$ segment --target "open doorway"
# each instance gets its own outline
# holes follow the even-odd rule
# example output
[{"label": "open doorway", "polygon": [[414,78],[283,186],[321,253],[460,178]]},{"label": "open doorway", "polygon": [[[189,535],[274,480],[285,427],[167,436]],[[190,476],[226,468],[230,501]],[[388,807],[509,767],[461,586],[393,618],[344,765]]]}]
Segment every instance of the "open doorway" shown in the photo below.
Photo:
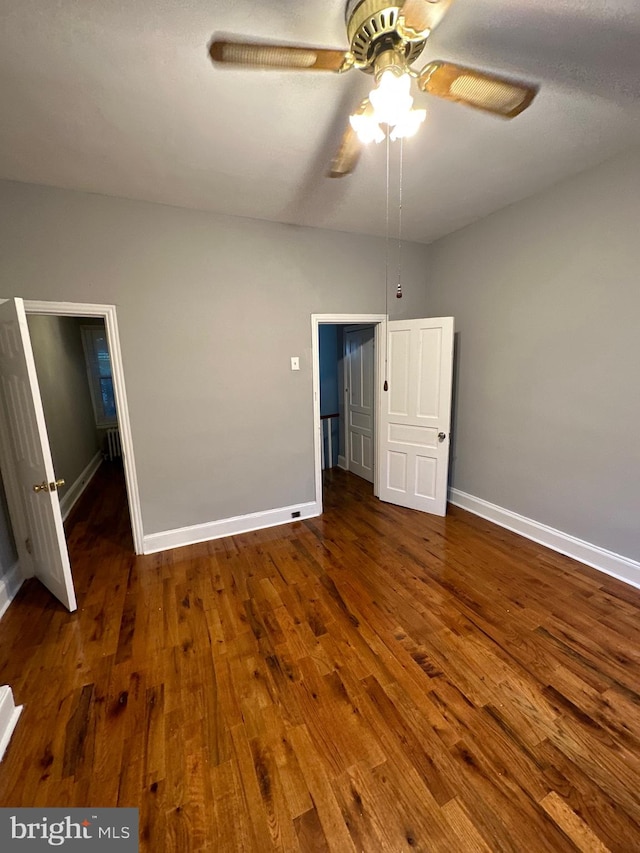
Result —
[{"label": "open doorway", "polygon": [[323,471],[336,466],[350,471],[373,485],[373,493],[378,496],[378,469],[376,432],[379,421],[379,396],[376,391],[383,371],[386,315],[312,315],[312,351],[314,400],[314,427],[316,500],[321,512]]},{"label": "open doorway", "polygon": [[[87,316],[81,317],[27,313],[29,334],[54,468],[61,481],[57,491],[67,540],[83,504],[97,488],[104,495],[118,492],[126,502],[126,494],[118,413],[114,390],[113,374],[104,318]],[[104,506],[104,523],[111,517]]]},{"label": "open doorway", "polygon": [[373,326],[375,351],[373,416],[374,426],[373,475],[374,495],[384,501],[408,508],[440,515],[446,514],[450,439],[454,321],[452,317],[410,319],[389,321],[385,315],[324,315],[312,315],[312,348],[316,501],[319,513],[323,510],[322,487],[322,421],[320,415],[320,381],[319,350],[320,328],[325,324],[337,324],[341,326]]},{"label": "open doorway", "polygon": [[[121,488],[120,507],[129,518],[135,554],[142,552],[142,524],[116,316],[115,306],[67,303],[27,302],[17,298],[1,300],[0,351],[3,397],[0,450],[2,473],[21,578],[37,577],[70,612],[77,606],[62,515],[67,515],[105,458],[122,461],[126,488]],[[39,371],[35,363],[32,333],[38,355]],[[49,432],[53,438],[56,466],[54,462]],[[39,382],[44,388],[47,416]]]},{"label": "open doorway", "polygon": [[[120,465],[125,481],[134,553],[143,554],[143,530],[138,487],[116,312],[115,306],[98,304],[51,302],[25,300],[24,306],[29,326],[49,320],[57,321],[68,320],[75,324],[80,331],[82,362],[76,357],[76,370],[82,365],[85,387],[88,391],[98,436],[98,451],[102,458]],[[83,489],[83,481],[91,473],[91,468],[77,480],[69,481],[66,494],[60,495],[61,511],[68,514],[74,495],[71,488],[77,481],[77,489]],[[99,464],[99,458],[95,457],[95,464]]]},{"label": "open doorway", "polygon": [[373,484],[375,467],[375,334],[373,325],[326,324],[319,325],[319,356],[320,414],[322,433],[322,467],[324,472],[338,466]]}]

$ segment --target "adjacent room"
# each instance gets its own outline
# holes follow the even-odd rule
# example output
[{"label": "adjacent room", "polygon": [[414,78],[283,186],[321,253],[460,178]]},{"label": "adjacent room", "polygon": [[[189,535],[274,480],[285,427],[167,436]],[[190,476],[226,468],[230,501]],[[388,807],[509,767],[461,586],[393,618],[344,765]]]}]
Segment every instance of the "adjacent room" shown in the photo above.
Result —
[{"label": "adjacent room", "polygon": [[18,809],[134,809],[140,851],[443,851],[630,851],[640,849],[640,335],[640,240],[640,6],[630,0],[539,0],[342,0],[257,4],[255,0],[121,3],[7,0],[2,5],[0,81],[0,475],[0,809]]}]

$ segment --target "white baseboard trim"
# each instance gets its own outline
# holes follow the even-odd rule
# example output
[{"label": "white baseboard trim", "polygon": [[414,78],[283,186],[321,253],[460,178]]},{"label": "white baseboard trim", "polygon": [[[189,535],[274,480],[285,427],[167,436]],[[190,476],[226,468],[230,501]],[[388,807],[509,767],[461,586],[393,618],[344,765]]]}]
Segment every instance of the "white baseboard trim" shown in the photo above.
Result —
[{"label": "white baseboard trim", "polygon": [[452,488],[449,492],[449,499],[451,503],[547,547],[555,551],[570,557],[640,589],[640,562],[628,558],[605,549],[476,497]]},{"label": "white baseboard trim", "polygon": [[338,461],[337,463],[338,467],[344,470],[348,470],[347,461],[345,456],[339,455],[338,457]]},{"label": "white baseboard trim", "polygon": [[3,757],[19,717],[23,707],[15,705],[11,688],[7,684],[0,687],[0,762]]},{"label": "white baseboard trim", "polygon": [[103,461],[102,451],[98,451],[73,484],[67,487],[63,497],[60,500],[60,507],[63,520],[65,520],[87,487]]},{"label": "white baseboard trim", "polygon": [[[148,554],[232,535],[244,533],[318,516],[320,512],[317,502],[313,501],[299,504],[220,520],[146,535],[143,540],[143,553]],[[300,513],[296,518],[292,517],[294,513]]]},{"label": "white baseboard trim", "polygon": [[24,578],[20,570],[19,562],[16,562],[0,579],[0,620],[6,611],[23,583]]}]

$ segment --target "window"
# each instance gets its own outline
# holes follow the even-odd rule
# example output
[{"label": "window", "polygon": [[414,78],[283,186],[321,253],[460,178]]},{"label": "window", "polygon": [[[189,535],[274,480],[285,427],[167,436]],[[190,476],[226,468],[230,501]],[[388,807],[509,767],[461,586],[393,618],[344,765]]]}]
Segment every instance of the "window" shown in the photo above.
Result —
[{"label": "window", "polygon": [[81,330],[91,394],[97,427],[109,427],[117,424],[117,415],[114,395],[111,365],[106,334],[106,330],[101,326],[82,326]]}]

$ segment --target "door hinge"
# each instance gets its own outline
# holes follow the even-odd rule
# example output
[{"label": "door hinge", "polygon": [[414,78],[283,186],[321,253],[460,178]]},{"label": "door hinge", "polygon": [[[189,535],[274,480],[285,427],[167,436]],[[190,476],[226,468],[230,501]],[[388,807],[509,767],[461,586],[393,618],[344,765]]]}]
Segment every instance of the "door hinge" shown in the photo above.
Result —
[{"label": "door hinge", "polygon": [[33,550],[31,538],[26,538],[25,543],[25,547],[28,554],[31,555],[33,554]]}]

